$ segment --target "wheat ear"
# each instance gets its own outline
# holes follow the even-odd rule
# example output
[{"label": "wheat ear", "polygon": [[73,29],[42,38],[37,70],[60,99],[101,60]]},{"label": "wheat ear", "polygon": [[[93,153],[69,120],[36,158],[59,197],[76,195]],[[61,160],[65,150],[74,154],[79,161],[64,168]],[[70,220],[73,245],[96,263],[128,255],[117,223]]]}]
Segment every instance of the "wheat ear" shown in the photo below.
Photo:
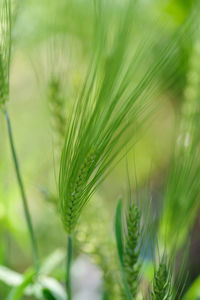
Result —
[{"label": "wheat ear", "polygon": [[151,294],[151,300],[171,300],[172,298],[172,277],[169,266],[168,265],[165,258],[163,258],[159,264],[158,268],[156,269],[154,273],[153,286]]}]

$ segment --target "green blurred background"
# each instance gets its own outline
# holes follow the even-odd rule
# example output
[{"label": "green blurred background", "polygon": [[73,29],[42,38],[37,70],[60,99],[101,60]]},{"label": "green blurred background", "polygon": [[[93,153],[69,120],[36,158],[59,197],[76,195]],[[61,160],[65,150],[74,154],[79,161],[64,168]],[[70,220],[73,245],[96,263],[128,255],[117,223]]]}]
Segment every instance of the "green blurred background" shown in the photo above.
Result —
[{"label": "green blurred background", "polygon": [[[34,0],[22,1],[17,6],[16,20],[13,35],[14,42],[11,69],[11,97],[8,105],[14,133],[14,137],[35,231],[41,260],[57,249],[64,249],[67,241],[58,213],[57,200],[58,157],[60,149],[58,144],[55,140],[54,130],[47,92],[49,76],[55,71],[62,79],[62,91],[65,102],[64,107],[67,117],[67,112],[79,92],[89,60],[91,49],[93,14],[93,6],[90,1],[73,0],[73,1]],[[174,129],[176,125],[176,117],[179,113],[181,105],[184,100],[184,92],[187,82],[188,65],[191,54],[191,43],[180,43],[180,63],[182,67],[176,85],[163,96],[166,100],[161,106],[155,117],[145,129],[138,134],[142,137],[128,155],[131,177],[134,181],[134,169],[136,169],[138,184],[141,189],[150,184],[155,210],[159,210],[162,202],[162,194],[169,166]],[[0,264],[22,273],[31,265],[32,260],[30,247],[20,194],[17,186],[4,118],[0,115]],[[112,239],[113,223],[117,198],[122,194],[126,194],[127,185],[126,166],[126,159],[123,159],[113,170],[109,176],[99,189],[81,218],[80,223],[84,226],[93,227],[104,241]],[[142,22],[143,18],[157,18],[160,13],[163,18],[159,18],[157,23],[158,39],[161,31],[164,43],[173,31],[183,22],[190,12],[194,0],[152,1],[142,0],[143,13],[140,17]],[[191,282],[200,275],[200,260],[199,217],[197,217],[191,236],[190,257],[188,267]],[[4,299],[8,287],[0,283],[0,299]],[[61,279],[64,271],[62,266],[53,275]],[[168,78],[167,69],[161,80],[164,85]],[[51,48],[56,39],[57,49],[51,52]],[[87,249],[94,247],[87,241]],[[55,66],[51,65],[52,55]],[[102,210],[104,215],[103,220],[101,216]],[[80,254],[77,249],[77,259]],[[98,225],[93,226],[96,221]]]}]

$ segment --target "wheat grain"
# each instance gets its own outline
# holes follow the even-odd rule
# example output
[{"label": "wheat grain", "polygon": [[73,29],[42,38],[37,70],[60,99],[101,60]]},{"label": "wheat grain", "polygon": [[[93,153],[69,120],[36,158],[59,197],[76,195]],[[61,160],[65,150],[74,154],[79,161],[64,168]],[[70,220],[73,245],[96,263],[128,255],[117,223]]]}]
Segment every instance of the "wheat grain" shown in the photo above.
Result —
[{"label": "wheat grain", "polygon": [[135,299],[136,296],[139,283],[139,275],[141,264],[140,266],[139,259],[140,250],[139,248],[140,240],[142,235],[140,225],[141,214],[139,210],[135,204],[131,204],[129,207],[128,212],[126,219],[127,231],[125,239],[124,252],[124,262],[126,277],[127,282],[133,299]]}]

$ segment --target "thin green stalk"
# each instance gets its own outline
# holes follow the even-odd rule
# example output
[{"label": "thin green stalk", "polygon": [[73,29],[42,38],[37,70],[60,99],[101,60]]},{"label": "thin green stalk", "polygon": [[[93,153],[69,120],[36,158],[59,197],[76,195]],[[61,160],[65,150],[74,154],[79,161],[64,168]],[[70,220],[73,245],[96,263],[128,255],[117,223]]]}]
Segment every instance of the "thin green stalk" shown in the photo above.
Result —
[{"label": "thin green stalk", "polygon": [[19,164],[14,144],[13,136],[10,118],[7,110],[4,111],[4,112],[7,124],[9,140],[13,159],[18,183],[21,194],[25,216],[28,228],[28,230],[31,242],[32,251],[34,263],[36,271],[38,270],[38,253],[36,241],[33,228],[27,200],[23,184],[22,179],[20,172]]},{"label": "thin green stalk", "polygon": [[104,291],[102,300],[109,300],[109,296],[107,292],[105,291]]},{"label": "thin green stalk", "polygon": [[72,299],[71,292],[71,269],[72,253],[72,236],[70,233],[68,236],[67,254],[67,258],[66,265],[67,263],[66,270],[66,283],[67,297],[68,295],[67,299],[70,300]]}]

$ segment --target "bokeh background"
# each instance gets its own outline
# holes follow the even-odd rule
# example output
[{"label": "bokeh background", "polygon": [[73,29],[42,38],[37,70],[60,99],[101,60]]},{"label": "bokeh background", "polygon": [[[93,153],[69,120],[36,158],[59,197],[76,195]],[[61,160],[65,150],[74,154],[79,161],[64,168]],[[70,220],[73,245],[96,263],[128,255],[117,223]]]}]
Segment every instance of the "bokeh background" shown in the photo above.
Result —
[{"label": "bokeh background", "polygon": [[[55,124],[51,114],[51,106],[48,101],[48,81],[53,72],[58,75],[61,80],[64,116],[67,117],[68,109],[76,99],[83,81],[91,52],[91,42],[93,30],[93,6],[89,0],[58,1],[48,0],[22,0],[17,6],[15,23],[13,31],[13,42],[11,72],[11,94],[8,106],[13,127],[14,137],[37,240],[41,261],[45,260],[51,253],[56,252],[61,258],[61,262],[53,273],[58,280],[63,281],[64,267],[63,263],[67,238],[60,220],[57,205],[58,158],[61,148],[54,129]],[[114,242],[113,231],[114,216],[116,205],[119,195],[126,195],[127,185],[126,159],[129,163],[129,170],[134,189],[134,173],[136,169],[138,185],[140,189],[150,186],[154,213],[159,215],[159,209],[162,205],[162,197],[169,168],[171,151],[176,123],[183,102],[192,51],[192,40],[179,45],[181,70],[176,83],[163,97],[165,98],[155,116],[144,130],[139,131],[140,139],[126,157],[113,170],[94,196],[92,200],[84,211],[80,221],[81,232],[77,233],[79,243],[77,247],[73,269],[73,277],[77,283],[74,287],[76,299],[100,299],[99,292],[102,278],[101,271],[95,263],[95,257],[88,256],[80,251],[80,243],[83,247],[83,252],[97,252],[102,246],[102,251],[109,251]],[[32,261],[31,252],[20,194],[17,186],[4,118],[0,114],[0,264],[16,271],[22,273],[30,266]],[[158,43],[167,42],[169,35],[178,28],[191,12],[194,1],[190,0],[156,1],[144,0],[140,2],[143,7],[140,18],[158,19],[157,23]],[[189,258],[186,270],[190,272],[188,284],[194,281],[200,274],[200,240],[199,236],[200,220],[198,214],[190,234],[191,242],[189,249]],[[10,287],[0,281],[0,299],[4,299]],[[165,84],[168,79],[167,69],[160,80]],[[161,32],[163,41],[159,40]],[[52,48],[55,42],[57,48]]]}]

